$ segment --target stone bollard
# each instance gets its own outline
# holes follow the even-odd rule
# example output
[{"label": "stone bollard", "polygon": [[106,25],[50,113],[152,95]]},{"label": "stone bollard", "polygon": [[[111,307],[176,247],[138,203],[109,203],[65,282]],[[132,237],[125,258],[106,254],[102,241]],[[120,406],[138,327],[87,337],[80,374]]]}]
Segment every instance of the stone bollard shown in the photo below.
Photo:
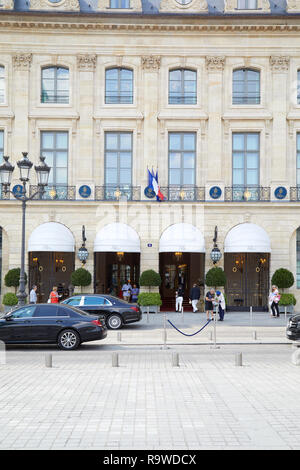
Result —
[{"label": "stone bollard", "polygon": [[117,338],[118,342],[121,342],[121,332],[118,332],[117,334]]},{"label": "stone bollard", "polygon": [[257,332],[255,331],[253,331],[252,336],[253,336],[253,340],[257,340]]},{"label": "stone bollard", "polygon": [[299,366],[300,364],[300,349],[297,349],[292,355],[292,362],[294,365]]},{"label": "stone bollard", "polygon": [[177,353],[172,353],[172,366],[175,367],[179,367],[179,354]]},{"label": "stone bollard", "polygon": [[45,357],[45,366],[49,368],[52,368],[52,354],[46,354]]},{"label": "stone bollard", "polygon": [[118,353],[113,353],[112,356],[112,367],[119,367],[119,362]]},{"label": "stone bollard", "polygon": [[242,366],[242,353],[237,353],[235,356],[235,365],[238,366]]},{"label": "stone bollard", "polygon": [[0,341],[0,365],[6,365],[6,347],[4,342],[2,341]]}]

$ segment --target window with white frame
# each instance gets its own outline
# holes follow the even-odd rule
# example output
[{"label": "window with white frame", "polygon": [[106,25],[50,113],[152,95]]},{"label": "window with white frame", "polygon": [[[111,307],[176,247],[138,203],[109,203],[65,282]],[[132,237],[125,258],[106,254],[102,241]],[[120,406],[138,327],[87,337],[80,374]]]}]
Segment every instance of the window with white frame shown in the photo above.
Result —
[{"label": "window with white frame", "polygon": [[118,68],[110,68],[106,70],[105,75],[105,104],[133,104],[133,72],[131,69],[116,67]]},{"label": "window with white frame", "polygon": [[238,0],[237,3],[237,9],[246,10],[255,10],[258,8],[257,1],[258,0]]},{"label": "window with white frame", "polygon": [[197,75],[196,71],[187,69],[177,69],[169,71],[169,104],[178,104],[193,105],[197,104]]},{"label": "window with white frame", "polygon": [[49,178],[48,187],[61,187],[66,188],[68,183],[68,132],[62,131],[41,131],[41,155],[45,156],[47,165],[51,167]]},{"label": "window with white frame", "polygon": [[130,0],[110,0],[110,8],[113,9],[129,9],[130,7]]},{"label": "window with white frame", "polygon": [[58,104],[69,104],[69,69],[64,67],[54,67],[43,67],[41,74],[41,103]]},{"label": "window with white frame", "polygon": [[6,103],[5,102],[5,68],[4,66],[0,66],[0,104]]},{"label": "window with white frame", "polygon": [[232,103],[235,105],[254,105],[260,104],[260,72],[256,70],[251,69],[241,68],[233,71],[232,98]]}]

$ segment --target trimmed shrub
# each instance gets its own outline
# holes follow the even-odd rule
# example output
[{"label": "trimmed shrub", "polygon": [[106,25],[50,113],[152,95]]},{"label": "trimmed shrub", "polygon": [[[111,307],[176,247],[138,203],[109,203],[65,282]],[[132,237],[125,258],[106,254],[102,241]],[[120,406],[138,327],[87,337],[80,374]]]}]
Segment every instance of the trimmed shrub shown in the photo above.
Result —
[{"label": "trimmed shrub", "polygon": [[279,305],[284,306],[292,305],[296,305],[296,299],[294,295],[293,294],[289,294],[286,293],[282,294],[281,295],[281,299],[280,297]]},{"label": "trimmed shrub", "polygon": [[92,277],[89,271],[83,268],[78,268],[78,269],[74,271],[71,275],[71,281],[74,286],[78,286],[82,287],[90,285],[92,280]]},{"label": "trimmed shrub", "polygon": [[139,282],[140,286],[144,286],[151,287],[160,286],[162,281],[161,282],[161,278],[160,274],[159,274],[153,270],[146,270],[141,274]]},{"label": "trimmed shrub", "polygon": [[[8,271],[4,278],[4,282],[6,287],[14,287],[16,293],[18,286],[19,288],[20,274],[20,268],[13,268]],[[25,272],[25,285],[27,282],[27,275]]]},{"label": "trimmed shrub", "polygon": [[207,272],[205,282],[208,287],[220,287],[225,286],[226,282],[226,277],[225,273],[222,268],[218,267],[213,267]]},{"label": "trimmed shrub", "polygon": [[13,306],[18,304],[18,299],[16,295],[16,294],[9,292],[10,293],[6,293],[3,297],[3,299],[2,301],[3,305],[9,306]]},{"label": "trimmed shrub", "polygon": [[138,304],[142,306],[146,306],[155,305],[161,306],[162,304],[161,297],[159,293],[140,293],[138,296]]},{"label": "trimmed shrub", "polygon": [[288,271],[290,270],[283,268],[279,268],[281,269],[276,270],[273,275],[271,281],[272,285],[276,285],[279,289],[283,289],[291,287],[294,283],[294,277],[291,271]]}]

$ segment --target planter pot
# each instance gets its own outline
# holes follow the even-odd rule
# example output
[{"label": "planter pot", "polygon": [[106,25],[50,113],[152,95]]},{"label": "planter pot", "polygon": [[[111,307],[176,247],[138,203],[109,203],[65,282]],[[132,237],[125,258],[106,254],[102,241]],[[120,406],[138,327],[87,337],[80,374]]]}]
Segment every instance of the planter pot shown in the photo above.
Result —
[{"label": "planter pot", "polygon": [[149,313],[159,313],[160,309],[160,306],[156,305],[152,305],[150,306],[140,306],[141,311],[144,315],[144,313],[147,314],[148,310],[149,307]]},{"label": "planter pot", "polygon": [[292,305],[283,306],[285,305],[279,305],[279,312],[281,313],[285,313],[285,309],[286,307],[286,312],[292,314],[294,313],[294,306]]}]

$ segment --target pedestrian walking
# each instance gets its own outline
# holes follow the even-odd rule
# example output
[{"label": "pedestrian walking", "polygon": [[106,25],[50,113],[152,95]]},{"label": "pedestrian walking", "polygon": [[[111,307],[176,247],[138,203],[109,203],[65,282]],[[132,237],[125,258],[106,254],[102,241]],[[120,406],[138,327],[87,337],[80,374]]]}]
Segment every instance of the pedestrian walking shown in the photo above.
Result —
[{"label": "pedestrian walking", "polygon": [[280,316],[278,302],[279,304],[280,296],[277,286],[273,285],[271,289],[271,291],[269,295],[269,304],[271,308],[271,317],[278,317]]},{"label": "pedestrian walking", "polygon": [[37,302],[37,296],[36,292],[37,290],[37,286],[35,285],[34,284],[30,292],[29,297],[29,303],[32,304],[36,304]]},{"label": "pedestrian walking", "polygon": [[122,285],[122,289],[123,299],[128,302],[129,302],[131,294],[132,288],[130,281],[129,279],[126,284],[125,282],[123,286]]},{"label": "pedestrian walking", "polygon": [[180,312],[182,311],[182,307],[184,294],[184,286],[181,284],[179,284],[178,289],[176,292],[176,312]]},{"label": "pedestrian walking", "polygon": [[47,301],[50,303],[58,303],[59,301],[59,295],[57,291],[57,287],[55,286],[54,286],[51,292],[50,293],[49,299],[50,301],[51,302]]},{"label": "pedestrian walking", "polygon": [[139,291],[139,289],[136,284],[134,284],[131,292],[131,301],[136,303],[138,299]]},{"label": "pedestrian walking", "polygon": [[198,312],[199,311],[197,305],[200,299],[200,290],[199,285],[198,287],[196,283],[194,283],[192,288],[191,288],[189,297],[190,299],[190,303],[192,304],[193,312],[194,313]]},{"label": "pedestrian walking", "polygon": [[207,292],[205,298],[205,308],[207,319],[208,320],[213,319],[213,301],[215,296],[215,292],[214,289],[209,289],[211,290]]},{"label": "pedestrian walking", "polygon": [[225,299],[223,294],[221,291],[217,290],[216,293],[216,300],[218,305],[219,321],[223,321],[224,319],[225,312],[226,306]]}]

